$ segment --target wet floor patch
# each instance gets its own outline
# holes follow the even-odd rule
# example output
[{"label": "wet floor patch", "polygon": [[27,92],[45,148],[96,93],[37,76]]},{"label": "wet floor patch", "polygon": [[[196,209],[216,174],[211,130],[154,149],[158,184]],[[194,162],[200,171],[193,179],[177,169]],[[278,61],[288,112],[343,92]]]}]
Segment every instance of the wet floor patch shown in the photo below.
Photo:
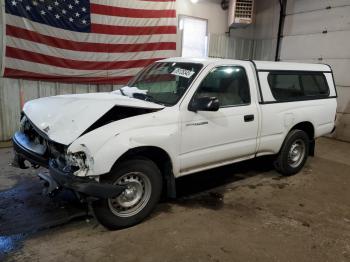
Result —
[{"label": "wet floor patch", "polygon": [[6,236],[0,236],[0,261],[2,261],[4,260],[6,255],[12,251],[13,251],[21,247],[23,241],[25,237],[25,234],[16,234],[18,235]]},{"label": "wet floor patch", "polygon": [[249,160],[213,169],[178,178],[176,181],[177,193],[177,197],[187,196],[216,188],[231,183],[249,178],[255,176],[259,174],[273,170],[273,167],[271,159],[267,157],[261,157],[263,158]]},{"label": "wet floor patch", "polygon": [[181,206],[194,208],[198,207],[216,210],[221,209],[224,205],[224,196],[222,193],[216,192],[208,192],[206,193],[200,194],[195,196],[187,197],[183,197],[177,200],[176,203],[177,204]]},{"label": "wet floor patch", "polygon": [[7,190],[0,192],[0,261],[2,261],[1,257],[20,247],[23,240],[29,235],[35,232],[65,224],[74,219],[83,219],[87,217],[87,206],[80,203],[70,191],[63,191],[53,198],[47,196],[42,194],[43,185],[38,178],[27,175],[18,178],[18,183],[13,187]]},{"label": "wet floor patch", "polygon": [[[182,206],[198,208],[199,207],[216,210],[220,209],[224,207],[224,194],[226,190],[232,191],[233,187],[228,189],[226,185],[250,178],[265,172],[271,171],[274,168],[270,157],[262,157],[264,158],[250,160],[225,166],[178,178],[176,181],[177,199],[171,203]],[[243,185],[255,190],[258,187],[265,185],[261,183],[257,183],[259,184]]]},{"label": "wet floor patch", "polygon": [[41,230],[61,224],[68,220],[70,220],[79,216],[83,216],[87,214],[87,208],[78,202],[73,194],[68,191],[63,191],[53,198],[50,198],[42,194],[43,185],[37,178],[27,177],[21,183],[10,189],[2,192],[0,192],[0,229],[1,235],[11,235]]}]

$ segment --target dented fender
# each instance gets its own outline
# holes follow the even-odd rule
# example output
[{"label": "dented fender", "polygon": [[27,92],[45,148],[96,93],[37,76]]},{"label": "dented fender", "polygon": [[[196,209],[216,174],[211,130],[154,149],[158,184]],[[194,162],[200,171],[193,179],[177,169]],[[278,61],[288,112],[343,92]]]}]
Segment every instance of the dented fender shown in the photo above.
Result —
[{"label": "dented fender", "polygon": [[179,151],[179,130],[178,111],[171,108],[166,108],[164,110],[144,115],[128,118],[113,122],[98,128],[80,137],[69,146],[68,153],[72,154],[84,151],[89,167],[86,173],[80,175],[93,176],[98,176],[104,174],[109,173],[115,163],[120,157],[131,149],[146,146],[158,147],[168,153],[172,162],[174,174],[178,172],[179,168],[179,164],[176,157]]}]

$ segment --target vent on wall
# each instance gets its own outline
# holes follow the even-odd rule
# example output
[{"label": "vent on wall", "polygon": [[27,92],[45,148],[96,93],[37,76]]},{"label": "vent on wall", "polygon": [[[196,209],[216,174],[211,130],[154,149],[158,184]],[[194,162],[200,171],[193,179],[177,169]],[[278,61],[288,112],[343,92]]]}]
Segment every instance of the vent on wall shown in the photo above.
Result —
[{"label": "vent on wall", "polygon": [[229,27],[234,28],[238,28],[243,27],[249,25],[253,23],[254,13],[254,0],[230,0],[228,16]]}]

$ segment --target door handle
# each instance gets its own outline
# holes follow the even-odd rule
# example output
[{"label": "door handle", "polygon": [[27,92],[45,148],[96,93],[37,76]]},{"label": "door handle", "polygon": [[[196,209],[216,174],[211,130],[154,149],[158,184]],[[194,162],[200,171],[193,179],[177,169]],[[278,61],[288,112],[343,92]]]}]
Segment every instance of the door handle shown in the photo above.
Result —
[{"label": "door handle", "polygon": [[245,122],[249,122],[254,121],[254,115],[252,114],[250,115],[246,115],[244,116],[244,120]]}]

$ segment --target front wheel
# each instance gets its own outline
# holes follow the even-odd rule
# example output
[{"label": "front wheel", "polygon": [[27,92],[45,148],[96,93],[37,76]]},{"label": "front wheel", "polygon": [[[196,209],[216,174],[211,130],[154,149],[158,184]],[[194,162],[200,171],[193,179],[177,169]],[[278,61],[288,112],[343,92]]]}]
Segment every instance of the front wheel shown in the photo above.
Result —
[{"label": "front wheel", "polygon": [[279,154],[275,162],[275,167],[277,171],[286,176],[292,175],[297,173],[301,170],[305,163],[309,154],[309,137],[305,132],[301,130],[295,129],[290,132],[287,136],[283,144]]},{"label": "front wheel", "polygon": [[127,160],[119,165],[116,170],[116,171],[104,178],[101,182],[122,185],[126,186],[126,188],[119,197],[113,198],[103,199],[93,202],[92,206],[95,215],[97,219],[101,224],[110,229],[118,229],[132,226],[139,223],[149,215],[158,202],[162,191],[162,177],[158,168],[151,160],[143,159]]}]

